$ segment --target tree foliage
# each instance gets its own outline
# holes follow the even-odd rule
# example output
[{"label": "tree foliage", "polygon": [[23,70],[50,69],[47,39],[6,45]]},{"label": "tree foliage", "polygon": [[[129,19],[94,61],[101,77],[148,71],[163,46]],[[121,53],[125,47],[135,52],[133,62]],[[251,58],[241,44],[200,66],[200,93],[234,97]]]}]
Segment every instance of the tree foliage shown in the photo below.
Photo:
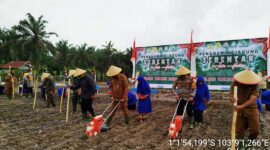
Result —
[{"label": "tree foliage", "polygon": [[19,21],[18,25],[14,25],[11,29],[1,28],[0,26],[0,64],[6,63],[10,61],[17,60],[30,60],[34,65],[34,69],[38,69],[47,70],[52,73],[63,74],[65,68],[80,68],[90,70],[94,70],[100,73],[105,74],[110,65],[115,65],[121,67],[127,76],[131,76],[131,67],[132,65],[130,61],[131,53],[131,48],[126,49],[125,51],[121,51],[114,48],[114,44],[112,41],[106,42],[102,47],[98,49],[94,46],[89,46],[88,44],[84,43],[80,45],[73,45],[66,40],[60,40],[54,44],[50,40],[50,36],[58,36],[55,32],[46,32],[46,25],[49,23],[41,16],[36,18],[29,13],[26,14],[26,19]]}]

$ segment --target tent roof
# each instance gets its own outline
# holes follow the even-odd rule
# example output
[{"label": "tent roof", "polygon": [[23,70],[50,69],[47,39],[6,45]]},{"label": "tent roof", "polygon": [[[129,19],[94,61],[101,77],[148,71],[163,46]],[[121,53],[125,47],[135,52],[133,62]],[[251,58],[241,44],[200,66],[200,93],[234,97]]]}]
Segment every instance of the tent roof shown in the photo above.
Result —
[{"label": "tent roof", "polygon": [[11,62],[1,65],[0,64],[0,69],[8,69],[9,67],[14,68],[18,68],[24,66],[28,64],[32,64],[31,63],[30,61],[11,61]]}]

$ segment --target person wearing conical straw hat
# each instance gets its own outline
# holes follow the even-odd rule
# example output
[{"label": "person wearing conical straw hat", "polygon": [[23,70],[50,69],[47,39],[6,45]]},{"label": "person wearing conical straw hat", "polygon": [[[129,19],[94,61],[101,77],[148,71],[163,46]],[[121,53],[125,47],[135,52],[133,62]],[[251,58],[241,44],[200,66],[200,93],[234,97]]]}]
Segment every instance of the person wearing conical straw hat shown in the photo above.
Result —
[{"label": "person wearing conical straw hat", "polygon": [[194,128],[193,106],[193,101],[196,91],[195,81],[190,77],[190,70],[183,66],[181,66],[176,72],[175,74],[177,77],[172,86],[172,91],[174,95],[176,100],[178,101],[180,100],[179,106],[177,111],[177,115],[181,115],[182,116],[183,114],[186,103],[187,103],[187,112],[189,123],[189,127],[190,129]]},{"label": "person wearing conical straw hat", "polygon": [[45,91],[47,102],[47,108],[51,107],[50,106],[51,103],[53,107],[55,107],[54,96],[55,89],[53,80],[50,78],[50,74],[48,73],[43,73],[41,77],[42,81],[43,79],[44,88],[45,86]]},{"label": "person wearing conical straw hat", "polygon": [[[104,124],[103,128],[108,129],[111,121],[117,110],[117,108],[115,109],[116,105],[117,107],[119,106],[118,104],[120,101],[120,107],[122,110],[124,114],[125,120],[125,124],[127,127],[129,123],[128,108],[128,81],[126,76],[122,74],[121,73],[122,69],[118,67],[111,65],[109,69],[106,74],[107,76],[111,78],[110,86],[112,90],[112,94],[113,104],[112,104],[110,113],[112,113]],[[106,131],[108,130],[104,130],[102,131]]]},{"label": "person wearing conical straw hat", "polygon": [[28,81],[27,75],[30,73],[25,73],[23,74],[22,87],[22,92],[21,90],[22,94],[23,97],[28,95],[29,91],[28,90],[28,83],[27,85]]},{"label": "person wearing conical straw hat", "polygon": [[89,119],[87,115],[88,112],[91,113],[92,117],[95,117],[96,115],[96,114],[92,106],[92,103],[95,98],[96,90],[96,85],[93,79],[93,78],[86,74],[86,71],[82,69],[77,68],[73,75],[73,77],[78,77],[79,79],[79,81],[77,85],[74,85],[70,87],[72,90],[76,90],[80,88],[81,90],[81,106],[82,116],[84,120],[88,120]]},{"label": "person wearing conical straw hat", "polygon": [[[12,97],[13,87],[15,90],[15,87],[13,85],[15,81],[16,83],[17,79],[14,75],[14,72],[12,71],[9,72],[11,73],[6,76],[5,77],[5,93],[8,98],[11,99]],[[13,79],[13,84],[12,82]]]},{"label": "person wearing conical straw hat", "polygon": [[[10,99],[12,98],[12,75],[6,75],[5,78],[5,92],[6,96]],[[12,73],[13,72],[9,73],[12,74]]]},{"label": "person wearing conical straw hat", "polygon": [[34,92],[33,94],[33,88],[34,84],[33,77],[31,73],[29,73],[26,75],[27,81],[27,85],[29,96],[29,97],[33,96]]},{"label": "person wearing conical straw hat", "polygon": [[[237,99],[237,106],[233,106],[233,109],[237,111],[236,128],[236,138],[242,140],[244,139],[244,133],[247,126],[248,126],[249,133],[248,140],[252,140],[256,139],[259,134],[260,131],[259,126],[259,112],[257,107],[256,100],[259,95],[259,88],[258,84],[260,83],[261,79],[258,75],[251,70],[250,69],[246,69],[234,75],[230,90],[230,99],[233,104]],[[237,86],[237,95],[238,99],[234,98],[234,86]],[[240,149],[244,146],[242,142],[239,146]]]},{"label": "person wearing conical straw hat", "polygon": [[[75,89],[73,90],[72,101],[73,114],[74,113],[77,111],[77,105],[79,100],[80,102],[80,97],[78,93],[78,89]],[[78,77],[74,77],[74,75],[76,71],[76,69],[72,70],[70,70],[68,76],[69,78],[73,77],[72,84],[72,86],[77,86],[79,85],[79,81]]]}]

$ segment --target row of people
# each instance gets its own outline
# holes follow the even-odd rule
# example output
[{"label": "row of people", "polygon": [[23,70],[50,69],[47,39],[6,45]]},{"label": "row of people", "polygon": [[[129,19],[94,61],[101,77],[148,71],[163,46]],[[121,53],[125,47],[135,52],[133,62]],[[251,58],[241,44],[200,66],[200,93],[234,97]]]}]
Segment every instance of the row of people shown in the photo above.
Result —
[{"label": "row of people", "polygon": [[[260,131],[259,126],[259,116],[258,107],[256,104],[256,100],[259,96],[259,88],[258,86],[261,81],[261,78],[251,70],[247,69],[234,75],[233,81],[231,85],[230,98],[232,103],[238,100],[238,105],[233,107],[234,110],[238,111],[236,129],[237,139],[244,139],[244,132],[247,126],[249,130],[249,139],[256,139]],[[179,106],[177,110],[177,115],[183,115],[185,106],[187,103],[187,111],[189,123],[189,128],[194,128],[194,121],[202,124],[203,118],[203,112],[206,108],[206,104],[210,99],[210,93],[208,88],[202,77],[198,77],[197,82],[189,76],[190,72],[188,69],[182,66],[176,73],[177,78],[172,87],[172,91],[175,98],[179,102]],[[128,100],[128,81],[126,76],[121,73],[122,69],[112,65],[107,72],[107,76],[111,78],[110,86],[112,93],[112,98],[113,102],[110,110],[112,115],[105,122],[104,126],[108,128],[117,109],[113,109],[119,104],[124,114],[125,124],[129,125]],[[78,83],[68,86],[73,90],[81,89],[81,108],[83,117],[86,118],[88,111],[93,117],[97,115],[92,107],[92,103],[95,98],[96,92],[96,86],[93,78],[86,74],[86,70],[78,69],[71,76],[78,78]],[[152,112],[151,95],[151,90],[149,85],[141,75],[138,79],[137,94],[139,99],[138,104],[138,110],[140,114],[140,121],[143,121],[148,113]],[[49,74],[45,73],[42,76],[46,90],[47,108],[51,103],[54,107],[55,105],[53,98],[54,90],[54,85]],[[238,98],[233,97],[234,93],[233,87],[238,86]]]}]

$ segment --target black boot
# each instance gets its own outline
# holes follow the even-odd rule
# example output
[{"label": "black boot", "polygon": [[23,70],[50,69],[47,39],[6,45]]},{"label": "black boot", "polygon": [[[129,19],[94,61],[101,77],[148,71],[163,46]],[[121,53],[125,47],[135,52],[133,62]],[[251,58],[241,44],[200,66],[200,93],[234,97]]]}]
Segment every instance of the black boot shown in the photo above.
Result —
[{"label": "black boot", "polygon": [[129,123],[129,117],[127,116],[125,116],[125,127],[128,127]]},{"label": "black boot", "polygon": [[82,113],[82,119],[84,120],[88,120],[89,118],[87,115],[87,113]]},{"label": "black boot", "polygon": [[[248,139],[250,141],[256,140],[258,135],[259,134],[249,134]],[[248,144],[247,149],[253,149],[255,147],[253,145],[249,146]],[[252,143],[253,143],[253,142],[252,141]]]},{"label": "black boot", "polygon": [[94,117],[98,115],[93,111],[94,112],[91,112],[92,117],[94,118]]},{"label": "black boot", "polygon": [[189,123],[189,129],[193,129],[194,127],[194,120],[193,115],[192,117],[188,117]]},{"label": "black boot", "polygon": [[238,150],[245,150],[245,147],[243,139],[241,140],[239,140],[239,145],[237,147]]}]

